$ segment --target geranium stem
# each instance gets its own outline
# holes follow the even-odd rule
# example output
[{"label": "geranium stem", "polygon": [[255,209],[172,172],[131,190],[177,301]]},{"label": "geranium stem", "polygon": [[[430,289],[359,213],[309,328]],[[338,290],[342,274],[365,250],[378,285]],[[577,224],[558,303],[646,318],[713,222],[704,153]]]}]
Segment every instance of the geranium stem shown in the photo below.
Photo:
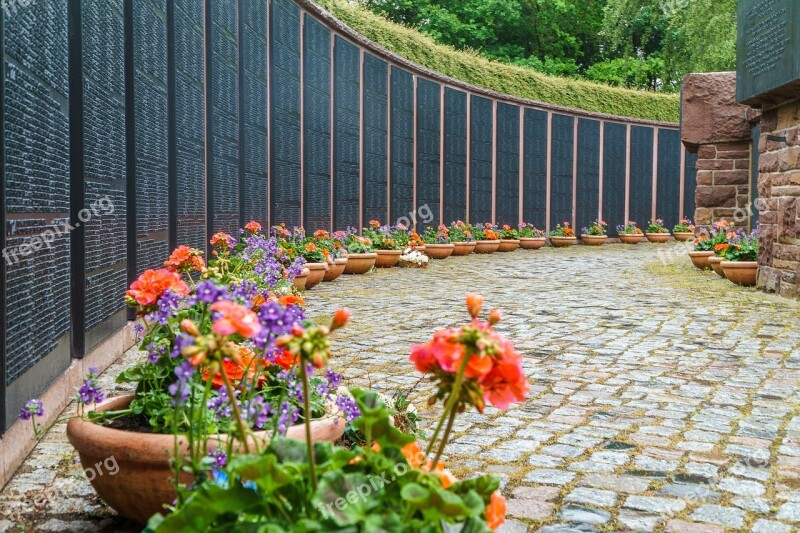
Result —
[{"label": "geranium stem", "polygon": [[247,440],[247,434],[238,404],[236,398],[235,391],[225,370],[221,368],[220,373],[223,378],[224,383],[228,393],[228,398],[231,404],[233,412],[243,445],[245,453],[249,454],[249,446]]},{"label": "geranium stem", "polygon": [[303,387],[304,416],[304,420],[309,467],[312,488],[315,492],[317,488],[317,482],[313,443],[311,437],[311,414],[310,401],[309,384],[306,365],[306,361],[301,361],[300,366],[300,370]]},{"label": "geranium stem", "polygon": [[[462,361],[454,382],[453,388],[449,397],[444,411],[438,423],[437,427],[428,444],[425,455],[428,456],[432,451],[445,420],[454,411],[459,399],[464,374],[472,354],[468,351],[465,355]],[[440,447],[442,451],[446,444],[446,440],[449,435],[446,434]]]}]

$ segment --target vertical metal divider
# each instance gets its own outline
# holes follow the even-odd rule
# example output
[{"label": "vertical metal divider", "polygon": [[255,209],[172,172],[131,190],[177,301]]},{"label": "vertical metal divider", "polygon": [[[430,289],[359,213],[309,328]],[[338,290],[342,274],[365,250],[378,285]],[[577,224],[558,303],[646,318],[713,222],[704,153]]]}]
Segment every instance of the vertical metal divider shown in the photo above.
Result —
[{"label": "vertical metal divider", "polygon": [[552,179],[552,129],[553,115],[552,111],[548,111],[547,116],[546,163],[546,218],[545,229],[546,233],[549,233],[551,226],[551,201]]},{"label": "vertical metal divider", "polygon": [[245,190],[246,184],[245,173],[246,167],[245,163],[246,155],[245,126],[245,80],[244,57],[244,37],[243,0],[237,0],[236,6],[237,8],[237,35],[238,55],[237,59],[238,99],[238,166],[239,196],[238,200],[239,228],[243,228],[246,222],[246,211]]},{"label": "vertical metal divider", "polygon": [[207,257],[211,256],[209,240],[214,233],[213,194],[213,173],[212,168],[214,159],[213,154],[213,143],[212,126],[213,104],[212,100],[211,79],[213,74],[212,61],[213,48],[212,43],[212,29],[211,10],[212,0],[205,0],[203,21],[204,29],[204,85],[205,107],[204,125],[205,133],[205,183],[206,205],[206,239]]},{"label": "vertical metal divider", "polygon": [[392,64],[387,62],[387,177],[386,196],[387,206],[386,210],[387,220],[387,224],[391,225],[391,185],[392,153],[391,149],[392,145],[391,139],[392,117]]},{"label": "vertical metal divider", "polygon": [[266,77],[266,103],[267,121],[266,125],[267,129],[267,170],[266,205],[267,209],[266,218],[267,226],[271,227],[274,223],[272,219],[272,193],[273,159],[274,155],[272,133],[272,119],[273,115],[271,106],[272,102],[272,97],[271,93],[272,87],[272,48],[271,44],[272,32],[272,0],[267,0],[266,19],[266,29],[267,33],[266,38],[267,54]]},{"label": "vertical metal divider", "polygon": [[[630,205],[631,183],[631,124],[627,123],[626,126],[626,159],[625,182],[625,223],[626,225],[630,218]],[[643,223],[640,221],[635,221],[639,224]]]},{"label": "vertical metal divider", "polygon": [[468,92],[467,95],[467,163],[466,171],[467,177],[467,200],[466,213],[464,213],[467,222],[472,223],[469,214],[470,203],[469,199],[470,191],[470,186],[469,181],[472,176],[472,93]]},{"label": "vertical metal divider", "polygon": [[167,42],[167,130],[168,165],[168,247],[171,251],[178,246],[177,239],[177,207],[178,203],[177,170],[177,136],[176,113],[176,83],[175,16],[175,0],[167,0],[166,8]]},{"label": "vertical metal divider", "polygon": [[299,11],[300,36],[299,59],[300,110],[299,114],[300,130],[299,154],[300,158],[299,164],[300,170],[299,183],[300,181],[299,225],[305,228],[306,224],[305,201],[306,180],[305,179],[306,160],[305,137],[305,22],[306,12],[302,7]]},{"label": "vertical metal divider", "polygon": [[[138,276],[137,244],[137,223],[136,150],[135,91],[134,30],[134,15],[133,0],[125,0],[123,5],[124,17],[124,70],[125,104],[125,137],[126,165],[126,208],[127,271],[128,285]],[[127,312],[128,319],[135,319],[135,309],[128,307]]]},{"label": "vertical metal divider", "polygon": [[[83,79],[82,36],[82,17],[81,0],[70,0],[68,18],[69,46],[69,101],[70,173],[71,177],[70,200],[70,220],[77,220],[77,214],[83,207],[85,200],[84,182],[85,178],[83,157],[84,153]],[[85,228],[81,225],[70,232],[71,308],[71,349],[73,357],[83,357],[85,350],[85,272],[84,268],[85,244],[84,240]]]},{"label": "vertical metal divider", "polygon": [[446,137],[445,108],[445,85],[440,83],[440,170],[440,189],[439,224],[445,224],[444,219],[445,199],[445,141]]},{"label": "vertical metal divider", "polygon": [[603,221],[603,206],[604,194],[603,190],[604,182],[604,147],[605,125],[605,121],[601,119],[599,126],[599,144],[598,177],[598,219]]},{"label": "vertical metal divider", "polygon": [[659,145],[659,128],[654,126],[653,131],[654,138],[653,143],[652,181],[652,186],[651,219],[655,221],[658,216],[657,210],[658,178],[658,167]]},{"label": "vertical metal divider", "polygon": [[[7,264],[4,258],[0,263],[0,435],[8,427],[9,423],[6,416],[6,384],[7,378],[6,343],[6,296]],[[5,74],[0,79],[0,166],[2,166],[2,177],[0,177],[0,225],[3,229],[0,233],[0,249],[6,250],[6,219],[5,160]],[[0,61],[5,62],[4,35],[5,17],[0,17]]]},{"label": "vertical metal divider", "polygon": [[498,102],[496,99],[492,99],[492,168],[491,203],[491,219],[492,225],[496,223],[497,186],[497,167],[498,153],[497,155],[498,144],[497,140],[498,134]]},{"label": "vertical metal divider", "polygon": [[524,205],[523,201],[524,195],[524,142],[525,134],[524,123],[525,107],[521,105],[519,107],[519,150],[518,173],[518,227],[524,220]]},{"label": "vertical metal divider", "polygon": [[577,222],[577,207],[578,185],[578,162],[579,122],[579,117],[574,115],[573,120],[573,164],[572,197],[572,226],[577,236],[578,233]]},{"label": "vertical metal divider", "polygon": [[364,136],[365,130],[365,110],[366,104],[365,77],[365,52],[363,47],[359,46],[359,100],[360,104],[359,117],[359,219],[359,228],[364,228],[364,213],[366,206],[366,202],[364,196],[364,186],[365,178],[364,174],[365,166],[364,162],[365,148],[365,140]]},{"label": "vertical metal divider", "polygon": [[413,170],[412,193],[412,207],[413,211],[412,224],[415,230],[417,227],[417,212],[418,214],[417,197],[418,162],[417,141],[418,135],[417,131],[418,125],[418,112],[417,108],[418,102],[418,78],[416,74],[413,74]]},{"label": "vertical metal divider", "polygon": [[[679,182],[680,198],[679,202],[680,216],[682,218],[688,216],[685,212],[686,207],[685,202],[686,159],[687,150],[681,141],[680,152],[680,175]],[[690,218],[694,219],[694,213]]]},{"label": "vertical metal divider", "polygon": [[329,205],[331,231],[336,231],[335,224],[335,163],[335,36],[335,32],[331,31],[330,42],[330,136],[331,140],[330,157],[330,207]]}]

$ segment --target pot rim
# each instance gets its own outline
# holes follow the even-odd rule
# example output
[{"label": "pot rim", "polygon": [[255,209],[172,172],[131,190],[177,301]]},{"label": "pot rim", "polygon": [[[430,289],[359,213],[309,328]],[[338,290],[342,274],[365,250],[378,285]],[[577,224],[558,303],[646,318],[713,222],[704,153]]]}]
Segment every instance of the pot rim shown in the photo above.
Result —
[{"label": "pot rim", "polygon": [[553,236],[549,238],[551,239],[570,240],[577,240],[577,237],[556,236]]},{"label": "pot rim", "polygon": [[398,256],[402,255],[403,250],[376,250],[375,254],[382,255],[398,255]]},{"label": "pot rim", "polygon": [[453,244],[455,246],[475,246],[477,245],[477,241],[472,241],[474,242],[454,242],[450,244]]},{"label": "pot rim", "polygon": [[720,265],[724,268],[726,267],[731,268],[757,268],[760,264],[756,261],[722,261]]},{"label": "pot rim", "polygon": [[326,270],[330,267],[328,267],[328,263],[320,263],[322,262],[316,263],[317,262],[313,263],[305,263],[304,266],[310,270]]},{"label": "pot rim", "polygon": [[484,243],[482,244],[499,244],[500,242],[500,240],[499,239],[493,240],[487,240],[483,239],[485,240],[478,240],[477,239],[476,244]]},{"label": "pot rim", "polygon": [[[113,456],[119,461],[129,461],[141,464],[161,464],[171,459],[177,442],[181,453],[188,451],[188,439],[183,435],[165,434],[129,431],[102,426],[76,415],[68,421],[66,430],[68,441],[80,454],[90,448],[94,455]],[[85,408],[84,413],[126,408],[134,398],[134,393],[111,398],[95,406]],[[311,421],[312,431],[327,424],[337,425],[344,429],[346,422],[340,411],[332,412],[325,416]],[[248,442],[258,442],[261,447],[270,441],[268,431],[257,431],[248,436]],[[304,440],[305,426],[301,424],[289,427],[285,436]],[[208,435],[209,442],[227,443],[232,436],[225,434]]]},{"label": "pot rim", "polygon": [[340,258],[336,258],[334,261],[335,264],[339,265],[346,264],[348,260],[348,257],[344,257]]},{"label": "pot rim", "polygon": [[664,235],[669,236],[672,234],[668,232],[646,232],[645,235],[658,236],[662,236]]},{"label": "pot rim", "polygon": [[596,238],[594,239],[601,238],[608,238],[608,235],[597,235],[581,234],[581,237],[584,238]]},{"label": "pot rim", "polygon": [[372,252],[370,253],[350,254],[348,255],[348,259],[367,259],[376,258],[378,254],[376,252]]},{"label": "pot rim", "polygon": [[534,241],[545,241],[548,239],[545,237],[520,237],[519,240]]},{"label": "pot rim", "polygon": [[450,243],[448,244],[427,244],[424,246],[428,247],[443,248],[455,247],[455,243]]},{"label": "pot rim", "polygon": [[688,252],[689,255],[694,257],[709,256],[715,255],[714,251],[701,251],[693,250]]}]

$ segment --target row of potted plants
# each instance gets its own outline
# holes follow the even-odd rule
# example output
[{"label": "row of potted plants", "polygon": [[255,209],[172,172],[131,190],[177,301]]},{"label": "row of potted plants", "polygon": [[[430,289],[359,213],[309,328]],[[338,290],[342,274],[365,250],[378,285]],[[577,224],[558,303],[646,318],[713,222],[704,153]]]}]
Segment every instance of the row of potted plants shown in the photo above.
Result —
[{"label": "row of potted plants", "polygon": [[722,220],[713,224],[709,230],[703,230],[696,236],[694,250],[689,252],[692,263],[700,270],[712,270],[721,276],[736,284],[744,286],[755,286],[757,282],[759,245],[758,228],[749,233],[741,228],[733,230],[729,222]]},{"label": "row of potted plants", "polygon": [[[694,227],[689,219],[684,219],[674,227],[672,233],[665,227],[663,219],[657,219],[649,222],[645,231],[639,228],[634,220],[616,227],[617,235],[621,242],[627,244],[637,244],[646,238],[649,242],[658,243],[667,242],[672,235],[677,241],[686,241],[692,239],[694,235]],[[596,246],[604,244],[608,238],[608,224],[602,220],[595,220],[589,226],[582,229],[581,239],[584,245]],[[563,247],[577,244],[577,237],[567,221],[556,226],[550,233],[551,243],[555,246]]]},{"label": "row of potted plants", "polygon": [[[325,326],[306,317],[305,303],[294,283],[312,258],[328,264],[371,248],[373,240],[349,230],[334,235],[317,231],[313,237],[279,226],[264,236],[258,223],[251,223],[235,237],[222,233],[212,236],[212,257],[206,262],[202,252],[183,245],[174,250],[161,269],[146,270],[128,289],[125,301],[138,312],[135,330],[146,359],[121,373],[116,382],[132,384],[136,393],[107,400],[92,369],[78,391],[79,416],[68,420],[67,435],[86,469],[113,456],[120,468],[117,476],[93,476],[90,480],[98,495],[121,515],[147,527],[148,531],[427,531],[492,531],[504,523],[505,505],[497,478],[488,474],[458,481],[441,460],[458,415],[474,408],[482,413],[487,403],[501,410],[525,399],[530,388],[521,366],[522,356],[493,328],[502,318],[496,309],[481,321],[483,298],[472,293],[466,300],[470,321],[463,327],[438,331],[431,341],[411,348],[410,362],[435,385],[429,404],[443,402],[443,414],[422,448],[406,399],[389,402],[375,392],[341,387],[342,376],[330,368],[332,333],[349,323],[350,311],[340,308]],[[42,403],[31,399],[19,416],[32,422],[36,437],[42,434],[35,420],[44,415]],[[392,245],[381,237],[378,247]],[[392,474],[391,482],[374,484]]]}]

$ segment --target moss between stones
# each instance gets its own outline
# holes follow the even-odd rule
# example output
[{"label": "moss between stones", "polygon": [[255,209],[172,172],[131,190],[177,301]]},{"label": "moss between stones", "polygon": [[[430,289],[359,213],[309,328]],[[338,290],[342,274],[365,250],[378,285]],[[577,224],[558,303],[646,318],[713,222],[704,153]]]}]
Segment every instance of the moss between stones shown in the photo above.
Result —
[{"label": "moss between stones", "polygon": [[460,51],[448,46],[438,44],[431,38],[413,29],[392,22],[364,8],[345,2],[334,0],[318,0],[319,4],[344,23],[359,33],[389,50],[417,64],[450,77],[476,86],[522,98],[588,111],[644,119],[669,122],[679,122],[679,96],[645,91],[639,91],[613,87],[587,81],[545,75],[534,70],[488,60],[476,52]]}]

